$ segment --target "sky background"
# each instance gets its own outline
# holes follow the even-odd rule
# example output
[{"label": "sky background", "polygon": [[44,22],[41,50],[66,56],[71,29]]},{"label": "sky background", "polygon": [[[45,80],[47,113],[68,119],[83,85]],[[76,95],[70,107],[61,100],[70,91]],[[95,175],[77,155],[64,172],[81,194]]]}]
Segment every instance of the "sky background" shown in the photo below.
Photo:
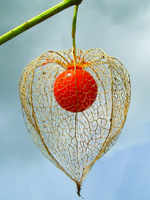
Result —
[{"label": "sky background", "polygon": [[[114,147],[106,154],[101,159],[97,161],[83,184],[81,195],[87,200],[142,200],[150,200],[150,88],[150,0],[113,0],[84,0],[79,8],[77,26],[76,42],[77,48],[85,50],[93,48],[101,48],[109,55],[118,58],[126,67],[130,74],[131,79],[132,93],[131,102],[126,122],[121,135]],[[39,56],[44,52],[50,50],[56,51],[68,49],[72,47],[71,31],[72,17],[75,8],[71,7],[36,26],[4,44],[0,48],[0,200],[75,200],[79,199],[76,193],[76,186],[74,182],[65,175],[62,171],[58,169],[40,152],[31,139],[25,126],[22,114],[18,88],[19,79],[23,69],[29,62]],[[59,0],[21,0],[0,0],[0,36],[8,31],[60,2]]]}]

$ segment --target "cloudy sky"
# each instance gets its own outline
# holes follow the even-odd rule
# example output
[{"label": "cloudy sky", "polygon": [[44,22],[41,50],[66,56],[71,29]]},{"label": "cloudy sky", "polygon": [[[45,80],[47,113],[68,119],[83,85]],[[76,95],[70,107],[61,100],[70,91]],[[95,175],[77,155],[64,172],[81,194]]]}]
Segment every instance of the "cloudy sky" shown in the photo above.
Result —
[{"label": "cloudy sky", "polygon": [[[126,123],[120,137],[115,145],[106,155],[96,162],[90,173],[84,182],[81,193],[86,200],[95,200],[99,199],[104,200],[149,200],[150,196],[150,88],[150,0],[113,0],[84,0],[79,8],[76,40],[77,48],[85,50],[93,48],[101,48],[109,55],[118,58],[126,67],[130,73],[132,88],[132,94],[131,103]],[[71,26],[74,9],[75,8],[71,7],[20,35],[4,44],[0,48],[0,200],[59,200],[77,200],[76,187],[75,183],[71,180],[60,170],[55,167],[38,149],[34,144],[29,135],[25,126],[22,115],[18,89],[19,78],[26,64],[48,50],[63,50],[71,48],[72,44],[71,35]],[[7,0],[0,0],[0,36],[8,31],[60,2],[59,0],[29,0],[23,1],[15,0],[11,1]]]}]

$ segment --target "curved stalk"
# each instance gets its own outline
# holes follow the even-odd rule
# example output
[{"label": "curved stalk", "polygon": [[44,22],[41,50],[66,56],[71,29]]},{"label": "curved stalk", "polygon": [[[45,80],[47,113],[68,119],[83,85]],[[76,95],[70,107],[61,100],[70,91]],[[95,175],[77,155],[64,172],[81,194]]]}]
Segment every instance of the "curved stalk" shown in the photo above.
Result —
[{"label": "curved stalk", "polygon": [[72,25],[72,36],[73,48],[73,52],[74,62],[76,62],[76,46],[75,39],[76,29],[77,15],[78,9],[78,5],[76,5],[74,11],[74,13]]},{"label": "curved stalk", "polygon": [[0,45],[1,45],[9,40],[10,40],[18,35],[34,26],[49,18],[58,13],[71,6],[75,5],[79,5],[82,1],[83,0],[64,0],[62,2],[47,10],[33,18],[29,20],[15,28],[6,33],[0,37]]}]

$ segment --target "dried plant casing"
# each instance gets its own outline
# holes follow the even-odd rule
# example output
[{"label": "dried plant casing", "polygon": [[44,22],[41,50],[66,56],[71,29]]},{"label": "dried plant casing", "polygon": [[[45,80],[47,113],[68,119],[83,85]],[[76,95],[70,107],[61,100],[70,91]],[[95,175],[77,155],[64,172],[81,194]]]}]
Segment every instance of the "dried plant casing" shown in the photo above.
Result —
[{"label": "dried plant casing", "polygon": [[129,75],[125,67],[118,59],[108,56],[100,49],[92,49],[85,51],[77,49],[76,52],[76,64],[93,76],[98,86],[97,96],[93,104],[89,108],[82,112],[69,112],[59,106],[55,99],[53,91],[54,83],[57,77],[63,72],[67,70],[69,66],[73,65],[72,49],[57,52],[49,51],[44,53],[39,57],[29,63],[25,68],[22,73],[19,84],[19,89],[24,119],[28,130],[34,142],[42,152],[53,164],[64,172],[74,181],[76,182],[79,196],[80,194],[81,185],[91,169],[94,163],[100,158],[114,145],[120,134],[126,119],[131,97],[131,88]]}]

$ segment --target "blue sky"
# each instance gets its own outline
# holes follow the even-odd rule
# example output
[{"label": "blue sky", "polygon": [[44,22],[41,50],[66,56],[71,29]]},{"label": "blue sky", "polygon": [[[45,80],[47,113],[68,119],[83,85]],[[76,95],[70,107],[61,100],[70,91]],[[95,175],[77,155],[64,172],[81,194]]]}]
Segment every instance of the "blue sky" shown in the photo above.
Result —
[{"label": "blue sky", "polygon": [[[103,157],[97,161],[83,184],[81,195],[87,200],[95,200],[99,199],[104,200],[134,200],[149,200],[150,196],[150,105],[149,101],[150,97],[150,92],[149,88],[150,82],[150,58],[149,54],[150,50],[150,2],[147,0],[138,0],[134,1],[124,0],[117,1],[103,0],[84,0],[79,9],[77,27],[76,44],[79,49],[101,48],[109,55],[118,58],[126,67],[130,73],[132,90],[131,104],[129,110],[126,122],[121,135],[114,147]],[[26,128],[23,120],[19,96],[18,87],[19,79],[23,69],[29,62],[48,50],[63,50],[71,48],[72,43],[71,36],[71,25],[74,8],[72,7],[47,20],[15,38],[0,46],[0,152],[0,199],[5,200],[46,200],[50,199],[55,200],[75,200],[79,198],[76,193],[76,184],[66,176],[62,171],[58,169],[40,152],[31,139]],[[58,3],[58,0],[49,1],[35,0],[30,0],[23,1],[15,0],[11,2],[8,0],[1,0],[0,7],[0,35],[1,35],[29,19]]]}]

